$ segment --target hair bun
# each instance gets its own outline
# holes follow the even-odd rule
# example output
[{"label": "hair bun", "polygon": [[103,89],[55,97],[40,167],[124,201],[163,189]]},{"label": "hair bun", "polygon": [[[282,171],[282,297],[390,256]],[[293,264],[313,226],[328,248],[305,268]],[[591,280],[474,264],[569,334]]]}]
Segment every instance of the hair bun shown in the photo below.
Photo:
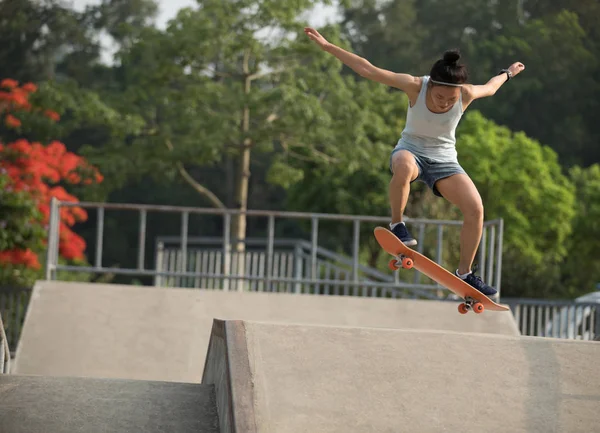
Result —
[{"label": "hair bun", "polygon": [[460,58],[460,54],[458,50],[450,50],[445,52],[443,58],[444,62],[448,63],[449,64],[456,64]]}]

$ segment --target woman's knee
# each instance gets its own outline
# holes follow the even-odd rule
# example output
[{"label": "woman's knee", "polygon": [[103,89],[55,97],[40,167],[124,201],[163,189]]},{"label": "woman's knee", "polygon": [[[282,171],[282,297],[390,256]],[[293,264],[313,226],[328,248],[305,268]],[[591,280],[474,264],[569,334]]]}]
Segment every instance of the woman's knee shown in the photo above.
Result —
[{"label": "woman's knee", "polygon": [[393,155],[392,162],[392,171],[394,179],[398,179],[411,181],[418,177],[418,167],[415,160],[414,156],[409,152],[405,150],[400,150]]},{"label": "woman's knee", "polygon": [[481,199],[477,199],[479,200],[474,200],[468,203],[462,210],[463,216],[465,220],[476,222],[482,222],[484,218],[484,208]]}]

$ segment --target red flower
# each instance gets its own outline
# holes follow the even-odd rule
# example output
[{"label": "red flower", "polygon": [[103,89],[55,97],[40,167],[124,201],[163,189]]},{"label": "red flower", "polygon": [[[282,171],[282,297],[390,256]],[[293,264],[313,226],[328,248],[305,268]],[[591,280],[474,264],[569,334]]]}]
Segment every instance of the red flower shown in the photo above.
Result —
[{"label": "red flower", "polygon": [[11,79],[5,79],[0,82],[0,87],[12,89],[17,87],[18,85],[18,81]]},{"label": "red flower", "polygon": [[[11,180],[11,189],[18,191],[25,191],[36,204],[42,216],[42,224],[47,224],[49,220],[51,198],[55,197],[62,201],[78,202],[77,198],[66,191],[60,184],[102,182],[103,178],[97,169],[89,164],[81,157],[68,151],[63,143],[54,141],[47,145],[18,138],[15,142],[4,144],[0,143],[0,167]],[[62,257],[69,259],[83,259],[86,247],[85,241],[71,230],[72,226],[78,222],[86,221],[88,216],[83,208],[60,208],[60,228],[59,251]],[[38,89],[33,83],[27,83],[20,88],[15,80],[6,79],[0,82],[0,87],[9,91],[0,91],[0,110],[13,108],[30,109],[31,105],[28,100],[29,95]],[[40,265],[36,253],[30,250],[0,251],[0,263],[22,264],[30,268],[39,269]],[[21,121],[8,112],[4,121],[11,127],[21,126]],[[45,109],[42,114],[57,122],[61,116],[53,110]]]},{"label": "red flower", "polygon": [[8,127],[12,128],[16,128],[21,126],[21,121],[12,115],[10,114],[9,113],[6,117],[5,122]]},{"label": "red flower", "polygon": [[47,117],[55,121],[59,121],[60,119],[60,115],[56,112],[52,110],[45,110],[44,113],[46,116]]},{"label": "red flower", "polygon": [[23,90],[28,93],[33,93],[37,91],[37,86],[34,84],[30,82],[28,82],[21,87],[22,89]]},{"label": "red flower", "polygon": [[17,89],[13,89],[12,95],[12,101],[19,107],[27,106],[28,104],[27,96],[26,92],[25,92],[20,89],[16,88]]},{"label": "red flower", "polygon": [[29,268],[36,269],[36,270],[41,268],[37,255],[31,250],[27,249],[28,250],[18,250],[6,251],[0,252],[0,263],[6,263],[15,265],[22,264]]}]

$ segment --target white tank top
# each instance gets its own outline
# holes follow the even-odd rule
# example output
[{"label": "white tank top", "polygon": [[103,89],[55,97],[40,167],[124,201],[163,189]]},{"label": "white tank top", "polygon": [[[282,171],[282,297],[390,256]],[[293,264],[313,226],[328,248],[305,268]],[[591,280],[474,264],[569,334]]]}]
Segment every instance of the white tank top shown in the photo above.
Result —
[{"label": "white tank top", "polygon": [[457,162],[455,131],[463,113],[462,106],[462,91],[458,100],[450,110],[444,113],[433,113],[426,107],[426,95],[429,76],[424,76],[421,89],[414,106],[410,107],[410,102],[407,112],[406,124],[396,148],[406,149],[418,155],[440,162]]}]

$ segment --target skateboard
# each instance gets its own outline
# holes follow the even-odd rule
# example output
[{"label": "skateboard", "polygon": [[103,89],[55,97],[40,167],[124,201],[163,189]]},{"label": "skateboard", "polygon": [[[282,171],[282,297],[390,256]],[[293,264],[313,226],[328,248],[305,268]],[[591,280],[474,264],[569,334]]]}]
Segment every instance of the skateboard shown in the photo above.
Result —
[{"label": "skateboard", "polygon": [[508,307],[496,303],[461,279],[424,255],[410,248],[397,238],[392,232],[385,228],[377,226],[374,230],[375,237],[382,249],[394,257],[389,263],[390,270],[396,270],[401,267],[405,269],[410,269],[414,268],[459,296],[465,301],[458,305],[458,312],[465,315],[470,309],[478,314],[483,313],[487,309],[493,311],[509,311]]}]

